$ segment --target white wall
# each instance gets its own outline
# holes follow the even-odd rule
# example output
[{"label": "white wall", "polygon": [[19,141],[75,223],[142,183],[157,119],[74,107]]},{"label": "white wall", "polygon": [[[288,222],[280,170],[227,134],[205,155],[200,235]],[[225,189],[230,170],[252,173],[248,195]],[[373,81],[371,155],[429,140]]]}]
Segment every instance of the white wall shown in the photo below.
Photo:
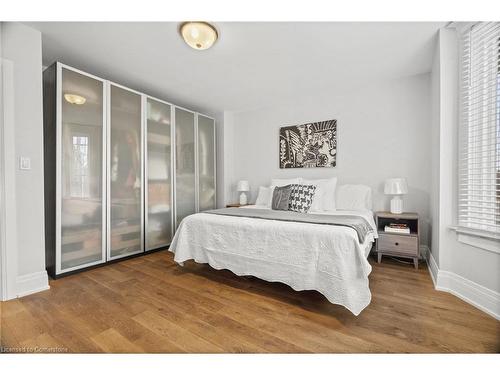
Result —
[{"label": "white wall", "polygon": [[[312,93],[308,101],[288,104],[288,105],[245,112],[226,113],[224,126],[226,150],[224,155],[227,162],[233,164],[225,167],[226,203],[237,200],[237,194],[234,190],[238,179],[248,179],[252,189],[250,201],[255,201],[259,185],[269,185],[272,177],[295,177],[318,178],[337,175],[340,184],[351,183],[362,183],[372,187],[374,195],[374,210],[388,209],[390,197],[383,195],[383,183],[386,178],[401,176],[408,178],[409,194],[404,197],[406,211],[416,211],[422,216],[423,229],[422,243],[427,243],[427,224],[429,219],[430,163],[430,128],[429,73],[397,80],[387,81],[348,93],[337,93],[333,87],[330,92]],[[337,168],[279,169],[278,147],[279,127],[329,119],[337,119],[338,139]]]},{"label": "white wall", "polygon": [[442,28],[439,33],[431,76],[432,126],[431,154],[433,155],[432,172],[433,180],[431,192],[432,241],[430,262],[437,289],[447,290],[472,303],[495,316],[500,317],[500,252],[493,252],[458,241],[456,232],[452,229],[457,224],[457,196],[458,192],[457,163],[458,154],[457,150],[459,122],[458,118],[459,66],[458,39],[454,28]]},{"label": "white wall", "polygon": [[[10,62],[13,68],[12,72],[13,88],[9,94],[8,100],[13,103],[12,120],[5,123],[5,128],[13,139],[6,139],[2,147],[13,152],[14,157],[9,162],[8,168],[14,168],[10,179],[5,180],[9,190],[15,192],[5,198],[16,206],[7,213],[7,219],[16,221],[15,252],[17,259],[17,268],[8,272],[15,272],[17,285],[15,289],[16,296],[37,290],[46,289],[48,285],[45,266],[44,227],[43,159],[42,74],[42,56],[40,32],[19,23],[2,23],[2,58]],[[18,165],[19,156],[25,156],[31,158],[31,170],[19,170]]]},{"label": "white wall", "polygon": [[223,135],[222,138],[222,152],[220,156],[223,160],[222,168],[219,170],[218,177],[218,183],[221,188],[219,191],[220,195],[219,203],[219,207],[222,207],[226,204],[232,201],[232,186],[234,178],[233,175],[234,155],[234,116],[232,112],[225,111],[223,115],[222,126]]},{"label": "white wall", "polygon": [[439,198],[440,194],[440,178],[439,180],[440,169],[440,105],[440,41],[438,36],[436,43],[435,54],[434,52],[431,74],[430,96],[431,104],[431,135],[430,139],[431,151],[431,175],[430,206],[429,210],[430,214],[430,222],[431,230],[429,242],[430,246],[430,250],[438,263],[439,261],[439,214],[440,202]]},{"label": "white wall", "polygon": [[3,22],[0,22],[0,300],[5,299],[4,292],[6,289],[6,277],[5,273],[6,261],[6,256],[4,252],[5,246],[5,215],[4,204],[5,206],[4,197],[4,161],[3,150],[4,138],[3,134],[4,124],[3,93],[4,86],[3,83],[3,72],[2,49],[2,36]]}]

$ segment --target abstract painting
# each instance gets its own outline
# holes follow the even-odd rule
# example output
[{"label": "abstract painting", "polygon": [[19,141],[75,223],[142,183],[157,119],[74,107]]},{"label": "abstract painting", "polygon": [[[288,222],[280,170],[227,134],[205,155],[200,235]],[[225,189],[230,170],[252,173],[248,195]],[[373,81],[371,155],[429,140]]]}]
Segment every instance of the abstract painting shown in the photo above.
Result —
[{"label": "abstract painting", "polygon": [[281,127],[279,137],[279,150],[280,168],[298,168],[321,167],[336,167],[337,145],[337,120],[329,120],[327,121],[316,122],[293,126]]}]

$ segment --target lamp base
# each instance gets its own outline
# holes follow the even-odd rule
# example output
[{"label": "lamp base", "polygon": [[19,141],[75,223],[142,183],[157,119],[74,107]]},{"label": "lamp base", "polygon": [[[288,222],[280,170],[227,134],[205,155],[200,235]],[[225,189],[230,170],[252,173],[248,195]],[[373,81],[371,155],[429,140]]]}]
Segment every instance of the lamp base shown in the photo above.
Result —
[{"label": "lamp base", "polygon": [[246,193],[242,192],[240,195],[239,200],[239,204],[242,205],[246,205],[247,203],[247,198]]},{"label": "lamp base", "polygon": [[403,201],[401,197],[397,195],[393,197],[390,203],[390,212],[393,214],[401,214],[403,211]]}]

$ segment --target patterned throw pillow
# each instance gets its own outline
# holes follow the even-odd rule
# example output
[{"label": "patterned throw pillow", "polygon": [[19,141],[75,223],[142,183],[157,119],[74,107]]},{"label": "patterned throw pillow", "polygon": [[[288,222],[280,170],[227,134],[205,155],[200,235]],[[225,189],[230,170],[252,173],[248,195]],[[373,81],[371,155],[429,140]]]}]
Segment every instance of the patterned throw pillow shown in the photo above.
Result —
[{"label": "patterned throw pillow", "polygon": [[274,210],[288,210],[289,206],[289,201],[291,193],[292,187],[294,185],[287,185],[285,186],[278,187],[277,185],[274,189],[273,194],[271,208]]},{"label": "patterned throw pillow", "polygon": [[307,213],[310,208],[311,207],[316,188],[316,186],[312,185],[305,185],[295,184],[291,186],[291,193],[289,201],[289,210],[297,212]]}]

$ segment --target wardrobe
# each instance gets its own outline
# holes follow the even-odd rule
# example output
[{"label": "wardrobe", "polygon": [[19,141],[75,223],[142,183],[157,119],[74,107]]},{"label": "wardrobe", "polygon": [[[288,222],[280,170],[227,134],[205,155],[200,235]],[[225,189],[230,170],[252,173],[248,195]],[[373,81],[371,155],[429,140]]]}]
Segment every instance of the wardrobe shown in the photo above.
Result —
[{"label": "wardrobe", "polygon": [[47,272],[54,278],[108,262],[167,247],[172,239],[176,229],[185,216],[216,207],[216,131],[214,118],[175,105],[60,63],[56,61],[43,72],[44,121],[45,219]]}]

